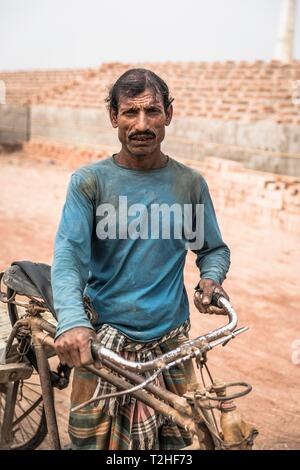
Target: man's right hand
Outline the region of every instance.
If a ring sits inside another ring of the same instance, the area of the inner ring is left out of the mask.
[[[83,365],[88,365],[93,363],[93,359],[91,353],[91,341],[96,340],[96,333],[92,329],[85,327],[75,327],[60,335],[54,343],[55,349],[62,364],[65,364],[70,367],[79,367]]]

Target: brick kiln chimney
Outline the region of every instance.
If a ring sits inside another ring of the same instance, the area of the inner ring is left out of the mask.
[[[281,0],[281,6],[279,28],[278,38],[276,48],[275,57],[276,59],[285,63],[291,62],[293,58],[294,38],[295,34],[296,12],[297,8],[297,0]]]

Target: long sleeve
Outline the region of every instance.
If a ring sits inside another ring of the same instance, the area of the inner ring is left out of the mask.
[[[196,264],[200,270],[201,278],[209,278],[220,284],[223,282],[229,269],[230,263],[230,251],[227,245],[223,242],[220,230],[218,224],[213,204],[207,184],[204,180],[201,194],[200,203],[204,205],[204,236],[203,245],[200,250],[194,251],[197,255]]]
[[[85,190],[86,185],[84,180],[80,174],[73,174],[68,188],[67,195],[55,241],[54,252],[54,256],[51,273],[51,278],[55,310],[58,318],[58,322],[56,338],[69,329],[80,326],[93,328],[85,312],[83,302],[83,292],[88,278],[91,255],[91,240],[94,214],[93,203],[90,199],[88,191]]]

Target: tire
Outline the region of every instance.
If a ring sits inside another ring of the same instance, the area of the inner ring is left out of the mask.
[[[14,412],[13,427],[12,432],[13,438],[9,448],[17,450],[32,450],[39,446],[45,438],[47,434],[47,428],[41,388],[37,368],[37,362],[34,348],[31,346],[27,352],[26,357],[33,366],[34,371],[30,378],[18,383],[18,393]],[[14,304],[8,303],[7,305],[10,322],[12,326],[19,320],[18,307]],[[1,428],[1,413],[4,412],[6,401],[5,393],[0,393],[0,430]],[[8,286],[7,291],[7,298],[10,298],[13,292]]]
[[[29,379],[17,382],[18,387],[13,419],[11,440],[8,443],[10,449],[17,450],[32,450],[37,448],[43,441],[47,434],[47,427],[41,391],[38,375],[35,371]],[[6,393],[4,389],[0,389],[0,430],[6,405]],[[1,438],[5,439],[6,435]]]

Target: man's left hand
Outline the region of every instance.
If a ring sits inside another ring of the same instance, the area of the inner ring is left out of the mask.
[[[221,286],[221,285],[214,281],[210,279],[201,279],[199,283],[199,287],[203,292],[196,291],[194,297],[194,303],[199,312],[209,314],[225,315],[227,314],[224,309],[211,305],[212,297],[213,292],[219,293],[223,295],[229,301],[229,297],[228,295]]]

